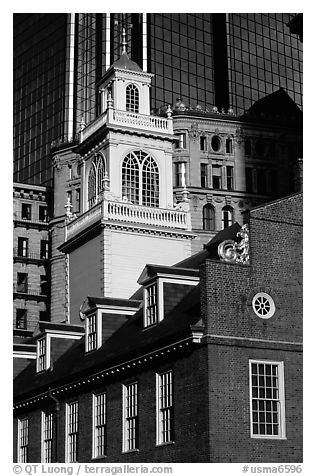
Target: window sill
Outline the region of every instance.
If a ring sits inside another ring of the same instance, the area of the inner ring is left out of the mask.
[[[287,438],[283,436],[264,435],[263,435],[251,435],[252,440],[253,439],[257,439],[276,440],[287,440]]]
[[[160,443],[155,445],[155,447],[162,447],[172,445],[176,444],[175,443],[174,441],[169,441],[171,442]]]
[[[105,455],[103,456],[95,457],[91,458],[91,462],[96,462],[101,460],[105,460],[107,459],[107,455]]]
[[[130,450],[122,451],[122,454],[126,454],[139,453],[139,449],[132,449]]]

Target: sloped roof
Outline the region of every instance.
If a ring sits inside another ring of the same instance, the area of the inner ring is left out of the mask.
[[[181,300],[179,304],[166,315],[163,321],[154,326],[144,329],[143,324],[143,310],[141,309],[124,324],[104,343],[100,349],[90,353],[85,353],[85,338],[78,340],[55,362],[51,370],[36,374],[36,361],[31,362],[14,380],[14,391],[15,399],[19,400],[33,396],[52,387],[61,385],[121,363],[177,341],[191,334],[191,326],[200,325],[200,298],[199,285],[197,285]]]
[[[283,88],[281,88],[276,91],[256,101],[248,110],[245,117],[253,117],[265,119],[280,119],[289,121],[292,120],[302,120],[302,112],[300,109]]]

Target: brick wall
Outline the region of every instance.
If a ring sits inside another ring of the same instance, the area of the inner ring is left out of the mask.
[[[65,403],[78,400],[79,404],[79,462],[87,462],[92,460],[92,394],[107,391],[107,462],[202,462],[209,462],[208,435],[208,426],[204,410],[207,406],[207,392],[204,391],[207,385],[207,354],[205,346],[193,352],[188,351],[183,355],[179,356],[173,361],[161,361],[155,366],[140,369],[132,374],[126,373],[117,378],[98,387],[94,387],[79,395],[73,394],[61,399],[61,407],[58,422],[59,427],[58,446],[59,460],[64,462],[65,454]],[[174,443],[156,446],[156,373],[173,369],[174,387],[174,403],[175,437]],[[139,398],[138,402],[139,416],[139,452],[122,453],[122,385],[137,380]],[[40,462],[40,408],[29,412],[32,444],[29,449],[30,462]],[[15,447],[16,447],[17,419],[14,424]],[[24,414],[16,414],[16,418],[26,416]],[[100,459],[94,461],[105,461]]]

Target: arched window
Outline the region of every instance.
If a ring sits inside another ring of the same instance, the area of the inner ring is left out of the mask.
[[[143,161],[142,174],[142,204],[147,206],[158,207],[159,205],[159,174],[157,164],[151,156],[149,156]]]
[[[102,193],[104,189],[106,176],[106,170],[104,157],[100,154],[95,156],[95,157],[91,165],[88,178],[88,208],[93,207],[97,202],[101,200],[102,196]]]
[[[132,152],[125,157],[122,166],[122,196],[126,198],[133,203],[138,204],[139,202],[139,163],[136,156]]]
[[[157,164],[151,156],[141,151],[132,151],[124,159],[122,165],[122,196],[125,197],[134,204],[140,204],[146,206],[159,207],[159,173]]]
[[[214,207],[210,204],[206,204],[203,208],[203,230],[212,231],[210,230],[215,230],[215,212]]]
[[[233,211],[232,207],[228,206],[224,206],[222,210],[222,229],[226,228],[232,225],[233,223]]]
[[[137,87],[133,84],[129,84],[126,88],[126,111],[137,113],[139,112],[139,91]]]

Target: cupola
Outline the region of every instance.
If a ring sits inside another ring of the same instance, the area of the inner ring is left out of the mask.
[[[125,30],[123,27],[122,40],[122,50],[121,57],[111,65],[101,80],[97,85],[98,89],[101,94],[101,113],[105,112],[108,107],[112,107],[116,110],[138,114],[150,115],[150,97],[149,90],[153,74],[143,72],[139,65],[130,59],[126,50]]]

